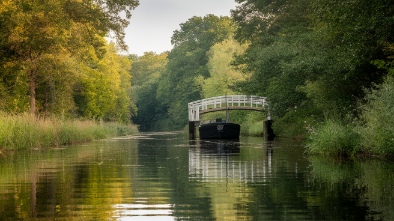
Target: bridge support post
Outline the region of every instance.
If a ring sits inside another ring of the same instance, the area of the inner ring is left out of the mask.
[[[276,135],[275,134],[273,130],[272,125],[273,121],[269,118],[268,119],[264,121],[264,126],[263,131],[264,135],[264,139],[268,141],[272,141]]]
[[[196,137],[196,128],[198,121],[189,121],[189,138],[190,140],[194,140]]]

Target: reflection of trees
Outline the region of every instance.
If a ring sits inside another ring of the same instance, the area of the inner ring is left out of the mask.
[[[309,163],[303,160],[303,155],[296,152],[284,154],[285,151],[293,151],[290,145],[286,150],[278,149],[274,151],[274,147],[267,145],[259,151],[264,150],[264,154],[257,152],[255,148],[241,148],[240,153],[227,155],[220,151],[206,150],[202,148],[189,148],[189,179],[201,182],[206,193],[208,191],[213,203],[212,208],[216,217],[225,214],[235,219],[274,220],[376,220],[385,217],[392,217],[392,205],[393,194],[388,192],[388,197],[381,194],[373,196],[377,190],[387,193],[387,187],[394,183],[392,177],[384,181],[386,188],[380,183],[382,176],[377,179],[377,175],[385,171],[387,176],[388,170],[381,168],[372,168],[372,164],[363,164],[362,168],[353,163],[342,164],[338,163],[328,163],[323,160],[311,160],[311,172],[305,171]],[[236,168],[245,175],[236,177],[231,177],[233,162],[239,162],[254,163],[253,173],[249,172],[252,167],[240,167]],[[386,198],[385,207],[373,202],[379,202]],[[222,195],[224,188],[228,188],[231,192]],[[213,171],[223,169],[231,171],[225,173]],[[215,205],[227,205],[226,209]],[[249,177],[246,179],[233,179],[240,177]],[[266,171],[263,173],[258,172],[260,168]],[[366,198],[377,200],[370,202]],[[217,176],[217,174],[225,174],[225,176]],[[385,210],[381,215],[381,209]]]
[[[370,160],[365,162],[350,161],[346,162],[340,162],[334,159],[313,156],[309,158],[313,168],[308,184],[312,185],[314,192],[321,193],[318,195],[310,195],[306,198],[308,203],[309,207],[320,208],[320,212],[321,216],[329,219],[354,220],[382,220],[389,217],[393,218],[394,208],[392,202],[394,202],[394,195],[392,191],[394,180],[392,173],[394,165],[383,161]],[[385,167],[391,164],[391,170]]]
[[[167,203],[173,205],[172,211],[172,215],[182,220],[186,219],[192,215],[193,219],[198,220],[202,217],[206,220],[214,220],[211,212],[212,202],[208,193],[203,191],[199,190],[199,186],[194,183],[188,182],[188,166],[188,153],[187,148],[176,146],[177,141],[172,139],[162,140],[159,139],[140,141],[139,150],[139,163],[144,166],[139,169],[139,181],[133,183],[134,193],[140,192],[140,196],[146,196],[150,193],[156,193],[149,199],[151,203]]]
[[[359,183],[363,183],[368,187],[368,191],[365,195],[365,199],[369,201],[368,205],[372,211],[376,211],[381,212],[380,218],[381,216],[386,220],[394,220],[394,172],[394,166],[393,162],[388,161],[374,160],[370,160],[365,162],[359,162],[359,166],[360,166],[363,172],[363,176],[360,177]]]
[[[123,153],[125,148],[98,146],[91,145],[80,148],[71,148],[64,150],[52,150],[45,153],[31,153],[11,155],[6,159],[0,161],[0,184],[9,183],[13,185],[8,188],[0,189],[1,198],[0,203],[0,219],[15,220],[27,220],[32,217],[36,217],[35,220],[46,220],[50,217],[70,217],[66,220],[80,220],[84,217],[94,217],[98,220],[109,220],[113,215],[113,203],[120,203],[123,195],[130,195],[132,188],[125,188],[125,179],[129,179],[128,183],[131,183],[129,168],[120,165],[128,165],[137,153]],[[118,162],[110,162],[116,159]],[[103,150],[102,154],[98,149]],[[120,154],[121,156],[113,157]]]
[[[211,143],[207,146],[196,143],[184,144],[173,137],[166,135],[166,139],[159,137],[144,140],[119,142],[115,145],[99,142],[91,146],[50,151],[43,153],[16,154],[0,161],[0,219],[6,216],[8,220],[53,220],[53,218],[72,220],[88,219],[105,220],[118,216],[148,215],[154,212],[158,215],[183,220],[190,218],[196,220],[218,220],[224,217],[229,220],[391,220],[394,216],[393,175],[394,165],[390,162],[371,160],[360,162],[338,162],[329,159],[314,157],[305,158],[302,151],[296,151],[290,144],[283,148],[277,148],[277,141],[258,145],[254,142],[242,142],[229,147],[223,143]]]
[[[249,205],[247,205],[240,203],[236,206],[240,208],[247,206],[249,207],[248,214],[252,217],[258,217],[262,220],[303,220],[307,219],[305,210],[306,206],[303,197],[300,193],[301,189],[304,185],[304,174],[302,173],[294,174],[296,173],[289,173],[288,168],[284,165],[278,165],[272,174],[268,183],[261,185],[254,185],[253,192],[251,195],[251,201],[254,202]]]

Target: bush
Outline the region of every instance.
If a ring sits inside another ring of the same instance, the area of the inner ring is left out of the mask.
[[[366,103],[361,106],[361,114],[357,129],[361,135],[361,144],[364,151],[380,155],[394,155],[394,80],[392,77],[388,77],[383,84],[379,86],[375,89],[368,92],[366,98]]]
[[[351,126],[342,123],[338,121],[331,120],[327,120],[320,127],[315,130],[312,129],[309,139],[307,142],[306,146],[309,153],[316,154],[343,156],[352,155],[359,151],[359,146],[360,138],[359,134],[355,132]]]
[[[264,122],[266,118],[266,113],[264,112],[260,112],[240,111],[235,111],[230,114],[232,122],[241,124],[241,134],[245,136],[254,136],[259,137],[263,136]]]
[[[288,111],[283,117],[279,118],[273,117],[274,122],[273,127],[275,133],[279,136],[284,137],[288,137],[299,140],[305,140],[309,135],[308,130],[311,126],[316,124],[316,121],[320,121],[319,117],[317,117],[321,115],[314,113],[317,111],[312,108],[314,107],[306,106],[308,107],[297,108]]]

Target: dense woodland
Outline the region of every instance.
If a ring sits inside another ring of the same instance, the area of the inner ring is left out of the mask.
[[[57,115],[124,122],[130,122],[130,117],[136,113],[136,109],[130,97],[131,93],[131,76],[129,72],[131,63],[127,57],[118,55],[118,48],[125,49],[124,36],[124,29],[127,25],[132,11],[139,3],[135,0],[90,0],[86,1],[72,0],[1,0],[0,6],[0,110],[10,113],[28,112],[42,116]],[[107,43],[105,37],[110,34],[117,44]],[[127,16],[120,16],[120,12]]]
[[[118,54],[118,50],[126,47],[123,41],[124,31],[128,21],[118,14],[122,12],[128,17],[138,4],[135,0],[114,1],[110,0],[84,1],[71,0],[29,1],[3,0],[0,4],[0,110],[10,113],[27,112],[43,115],[57,115],[125,122],[133,121],[142,131],[175,130],[184,128],[187,123],[187,103],[199,99],[227,94],[248,94],[268,97],[276,131],[281,136],[318,138],[326,131],[339,131],[336,136],[346,135],[344,139],[354,142],[342,144],[351,152],[355,146],[393,146],[394,118],[393,70],[394,47],[394,6],[390,0],[369,1],[365,0],[236,0],[239,4],[231,13],[231,17],[220,17],[213,15],[193,17],[181,24],[179,29],[174,31],[171,41],[173,50],[160,54],[146,52],[143,56],[131,55],[126,57]],[[260,134],[264,113],[232,112],[232,121],[242,122],[243,134]],[[110,34],[116,40],[116,44],[107,42],[104,38]],[[394,153],[383,148],[383,154]]]
[[[133,119],[145,130],[180,129],[187,124],[187,103],[198,99],[227,94],[246,94],[268,96],[270,103],[270,110],[275,121],[274,128],[279,135],[312,139],[308,147],[311,152],[323,152],[327,149],[335,154],[362,152],[377,152],[384,155],[393,154],[394,115],[393,72],[394,44],[394,5],[388,0],[367,1],[363,0],[341,1],[275,0],[238,0],[239,6],[233,10],[231,18],[208,15],[204,17],[193,17],[180,25],[180,29],[175,31],[172,40],[174,47],[170,52],[158,55],[149,52],[140,57],[133,57],[132,73],[136,82],[134,86],[139,114]],[[244,134],[260,135],[264,114],[233,112],[231,120],[241,122]]]

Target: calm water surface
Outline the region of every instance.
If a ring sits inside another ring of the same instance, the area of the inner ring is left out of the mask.
[[[183,133],[155,133],[123,138],[99,141],[83,145],[44,151],[19,153],[0,158],[0,220],[394,220],[394,162],[380,160],[365,160],[341,162],[336,160],[305,155],[302,144],[289,140],[277,140],[266,144],[261,138],[241,138],[240,142],[211,142],[189,141]]]

